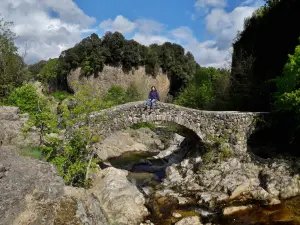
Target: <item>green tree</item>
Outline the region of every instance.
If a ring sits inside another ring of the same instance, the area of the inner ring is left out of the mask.
[[[198,68],[196,73],[185,89],[183,90],[175,100],[175,103],[181,105],[188,107],[199,109],[214,110],[219,109],[224,106],[227,102],[226,96],[227,94],[229,83],[229,72],[225,70],[218,70],[212,67],[207,68],[203,67]]]
[[[16,36],[10,29],[10,27],[12,24],[11,22],[7,22],[0,18],[0,81],[1,79],[0,88],[0,97],[2,100],[7,97],[12,89],[21,85],[26,78],[28,74],[25,69],[25,65],[22,58],[18,55],[17,50],[18,50],[14,43]]]
[[[108,105],[115,105],[124,104],[126,101],[126,91],[123,87],[119,85],[114,85],[116,86],[113,86],[109,89],[104,97],[104,100],[110,104]]]
[[[45,135],[50,132],[55,131],[57,124],[55,114],[51,111],[51,107],[48,100],[44,96],[39,96],[36,89],[33,85],[29,84],[24,85],[15,89],[10,95],[8,99],[9,104],[14,105],[20,108],[21,112],[30,114],[29,126],[35,126],[39,129],[40,137],[40,144],[43,144]]]
[[[43,60],[40,61],[34,64],[28,66],[28,69],[32,76],[36,79],[38,79],[38,76],[37,76],[43,68],[47,63],[47,61]]]
[[[58,59],[59,58],[55,58],[53,59],[49,59],[49,60],[43,67],[39,73],[39,76],[41,80],[44,84],[48,84],[56,79],[57,75]]]
[[[284,68],[283,72],[283,76],[277,77],[275,81],[276,81],[277,92],[275,94],[276,99],[275,104],[277,110],[284,111],[292,111],[300,115],[300,90],[299,92],[300,84],[300,45],[295,48],[295,52],[293,55],[289,55],[289,59]]]
[[[114,33],[108,32],[104,35],[102,42],[102,46],[107,49],[108,53],[106,56],[106,63],[108,64],[117,65],[117,66],[121,64],[123,57],[123,47],[125,42],[125,38],[124,37],[121,33],[117,32]]]
[[[123,51],[123,58],[122,63],[124,68],[127,69],[132,69],[132,67],[138,67],[140,58],[139,51],[139,45],[136,41],[132,40],[131,40],[124,42]]]
[[[126,102],[132,102],[140,100],[142,100],[142,95],[137,86],[132,83],[128,86],[128,87],[126,91],[125,96]]]

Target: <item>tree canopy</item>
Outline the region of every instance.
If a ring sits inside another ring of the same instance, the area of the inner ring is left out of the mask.
[[[230,91],[231,95],[232,109],[238,110],[255,111],[269,111],[274,101],[273,94],[276,88],[272,80],[278,76],[281,76],[284,66],[288,59],[288,54],[292,54],[295,48],[299,43],[300,30],[296,26],[297,21],[299,21],[300,0],[267,0],[265,5],[257,10],[251,17],[245,20],[244,30],[240,32],[233,44],[233,53],[231,75],[232,86]]]
[[[186,85],[195,72],[197,63],[195,61],[193,55],[189,52],[185,53],[184,48],[180,45],[167,42],[162,45],[153,44],[148,47],[144,46],[133,40],[126,40],[122,34],[118,32],[108,32],[100,39],[97,34],[93,34],[71,48],[62,52],[58,61],[58,76],[66,77],[72,69],[75,69],[81,66],[84,76],[96,75],[103,70],[104,65],[121,66],[126,70],[130,70],[139,66],[145,66],[146,70],[149,75],[156,76],[160,69],[164,72],[168,74],[171,80],[171,88],[170,93],[175,95]],[[63,81],[66,79],[60,79]]]
[[[22,57],[18,55],[17,48],[14,43],[14,40],[17,36],[10,30],[11,22],[7,22],[0,18],[0,76],[1,80],[0,87],[0,99],[3,99],[7,97],[12,89],[12,88],[20,86],[25,79],[27,74],[25,70],[25,64]]]

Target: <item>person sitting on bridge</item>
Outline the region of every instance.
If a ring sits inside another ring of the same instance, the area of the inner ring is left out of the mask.
[[[150,114],[155,108],[155,103],[156,101],[160,101],[159,93],[158,92],[156,88],[154,87],[156,86],[152,86],[150,91],[148,95],[148,101],[147,99],[145,110],[149,107],[150,108],[149,110]]]

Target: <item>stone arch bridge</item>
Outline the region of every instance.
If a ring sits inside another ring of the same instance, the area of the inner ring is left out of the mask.
[[[107,137],[112,133],[140,122],[149,122],[164,121],[173,122],[194,131],[201,139],[205,143],[210,143],[218,139],[222,138],[223,141],[234,146],[238,146],[239,151],[243,151],[247,149],[247,140],[249,136],[259,128],[263,124],[267,124],[268,117],[269,113],[257,112],[218,111],[209,111],[197,110],[172,104],[158,102],[155,112],[150,114],[146,111],[144,111],[145,101],[140,101],[138,102],[133,102],[92,113],[90,117],[90,125],[94,132],[98,133],[101,137],[102,140]]]

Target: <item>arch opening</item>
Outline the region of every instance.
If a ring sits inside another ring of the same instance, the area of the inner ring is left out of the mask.
[[[195,156],[199,154],[203,148],[204,144],[197,134],[188,128],[173,122],[156,122],[152,123],[147,122],[135,123],[127,129],[115,132],[121,134],[140,143],[150,143],[147,147],[147,151],[135,151],[138,149],[126,149],[129,150],[115,157],[109,157],[100,163],[100,167],[104,168],[108,166],[112,166],[119,169],[124,169],[130,172],[128,177],[136,182],[141,182],[141,186],[143,186],[149,182],[159,182],[165,178],[167,166],[168,167],[174,164],[180,164],[185,158]],[[151,143],[143,138],[153,139],[153,143]],[[152,179],[147,179],[147,175],[151,174]],[[116,133],[111,135],[117,137]],[[110,136],[103,141],[110,139]]]

